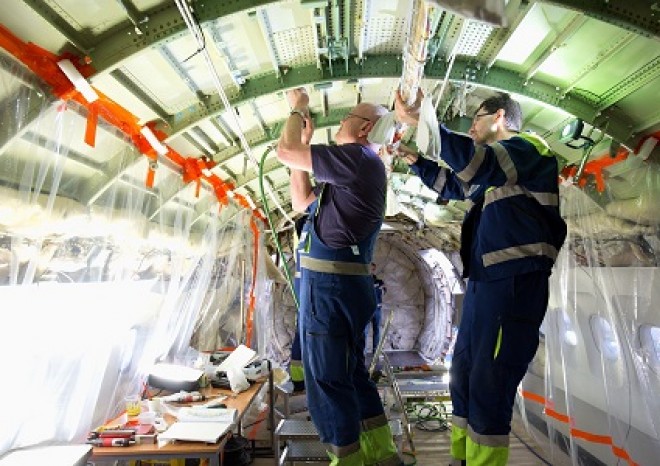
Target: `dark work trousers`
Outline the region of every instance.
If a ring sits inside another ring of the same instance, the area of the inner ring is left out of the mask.
[[[364,357],[364,331],[373,314],[375,307],[372,276],[358,276],[338,275],[309,271],[304,271],[301,287],[301,333],[307,394],[310,413],[320,435],[321,441],[339,447],[353,444],[359,440],[362,420],[382,415],[384,410],[375,384],[369,379]]]
[[[450,388],[454,415],[467,419],[469,427],[479,435],[509,435],[513,404],[517,388],[536,352],[539,340],[539,329],[545,314],[548,302],[548,285],[549,271],[538,271],[489,282],[469,281],[451,367]]]

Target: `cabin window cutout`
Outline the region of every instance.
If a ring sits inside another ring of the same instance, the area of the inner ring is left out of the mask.
[[[616,361],[620,358],[621,350],[618,340],[614,331],[611,325],[607,320],[600,316],[594,314],[590,320],[591,331],[597,348],[604,358],[610,361]]]
[[[655,373],[660,375],[660,327],[649,325],[642,325],[640,329],[640,337],[642,349],[647,358],[649,366]]]
[[[577,333],[574,325],[569,315],[565,310],[561,310],[559,320],[560,334],[562,338],[564,344],[573,347],[577,346],[578,340]]]

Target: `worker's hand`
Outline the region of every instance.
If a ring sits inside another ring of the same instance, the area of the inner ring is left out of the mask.
[[[395,152],[396,156],[401,158],[406,164],[411,165],[418,161],[419,155],[416,151],[404,145],[400,144]]]
[[[300,88],[291,89],[286,92],[286,96],[289,104],[292,110],[300,110],[309,115],[308,105],[309,107],[309,97],[304,87],[298,87]]]
[[[314,125],[309,112],[306,112],[305,124],[304,125],[301,136],[301,142],[306,145],[310,144],[314,131]]]
[[[395,116],[397,121],[413,126],[417,125],[419,118],[419,112],[423,96],[422,90],[418,87],[417,97],[415,102],[409,107],[404,101],[398,89],[395,96]]]

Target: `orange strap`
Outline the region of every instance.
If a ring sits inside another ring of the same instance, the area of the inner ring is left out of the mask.
[[[626,450],[615,445],[611,436],[595,434],[575,428],[575,424],[574,419],[565,414],[560,413],[554,410],[554,402],[547,400],[542,396],[532,392],[522,390],[522,397],[526,399],[544,406],[544,413],[548,416],[570,426],[570,435],[575,438],[587,441],[593,443],[601,444],[610,446],[615,456],[624,460],[631,466],[639,466],[639,464],[633,461]]]
[[[6,50],[23,63],[35,74],[51,87],[54,95],[63,100],[73,100],[89,110],[85,135],[85,142],[94,147],[96,131],[99,116],[112,125],[116,127],[129,137],[140,152],[151,160],[157,160],[157,154],[140,131],[142,128],[137,117],[95,88],[99,98],[92,105],[79,93],[57,64],[61,59],[69,59],[74,65],[83,77],[87,78],[96,72],[86,57],[82,58],[70,53],[64,53],[58,56],[32,43],[25,43],[4,26],[0,24],[0,46]],[[220,203],[227,205],[226,193],[230,185],[214,174],[200,178],[209,181]],[[185,158],[168,146],[167,157],[185,173]],[[146,186],[153,187],[155,171],[150,165],[146,178]],[[147,125],[161,142],[166,138],[165,134],[155,129],[152,123]],[[204,162],[207,168],[213,167],[213,162]],[[264,219],[260,214],[256,218]]]
[[[245,346],[251,347],[252,340],[254,312],[256,301],[255,295],[257,275],[257,271],[259,255],[259,229],[253,216],[250,220],[250,225],[253,235],[254,254],[252,272],[252,281],[249,296],[249,300],[246,325],[247,327]],[[243,202],[247,203],[247,201],[241,196]]]

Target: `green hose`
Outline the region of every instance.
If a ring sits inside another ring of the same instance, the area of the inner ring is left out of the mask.
[[[262,202],[264,209],[278,253],[281,259],[285,274],[296,308],[297,310],[299,307],[298,299],[295,293],[290,271],[287,265],[287,261],[282,250],[276,230],[271,217],[267,199],[264,188],[263,177],[263,168],[265,160],[268,154],[273,150],[273,146],[271,145],[266,150],[261,158],[259,165],[259,185]]]

